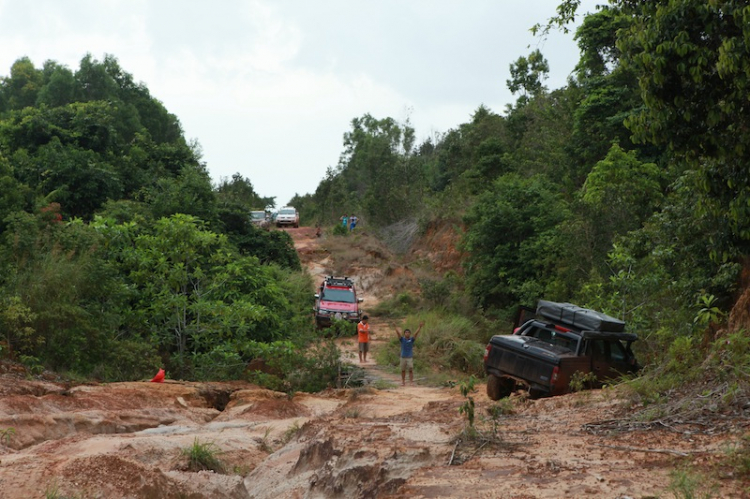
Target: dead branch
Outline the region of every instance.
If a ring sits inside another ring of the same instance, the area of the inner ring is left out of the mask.
[[[626,446],[616,446],[604,444],[594,444],[601,447],[608,448],[616,450],[637,452],[652,453],[658,453],[676,455],[682,457],[688,457],[690,454],[680,451],[673,450],[669,449],[643,449],[634,447]]]
[[[448,466],[451,466],[453,462],[457,448],[461,441],[460,439],[457,439],[455,445],[448,462]]]

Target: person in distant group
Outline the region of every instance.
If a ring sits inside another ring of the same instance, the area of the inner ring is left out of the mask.
[[[353,213],[349,218],[350,227],[349,228],[350,231],[353,231],[356,226],[358,219]]]
[[[348,220],[348,218],[346,214],[344,214],[340,219],[342,222],[342,226],[345,228],[347,228]]]
[[[412,338],[410,329],[404,329],[403,336],[398,327],[393,326],[401,344],[400,363],[402,381],[402,385],[405,385],[406,372],[408,369],[410,383],[413,383],[413,345],[425,322],[421,322],[413,337]]]
[[[363,315],[361,321],[357,324],[358,342],[358,350],[360,363],[367,363],[367,354],[369,350],[370,332],[369,318],[368,315]]]

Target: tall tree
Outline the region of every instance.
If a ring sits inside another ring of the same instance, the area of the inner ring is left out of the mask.
[[[18,110],[35,105],[38,95],[43,83],[43,76],[42,72],[36,69],[31,61],[28,57],[23,57],[14,62],[11,68],[11,72],[10,77],[3,78],[0,82],[0,92],[3,96],[3,100],[7,109],[12,110]]]
[[[480,195],[476,204],[465,218],[469,227],[464,242],[464,248],[470,255],[465,263],[468,287],[479,305],[491,311],[513,308],[520,303],[526,304],[534,303],[542,296],[553,296],[560,291],[554,278],[562,247],[557,242],[557,228],[568,216],[568,206],[556,190],[556,186],[542,175],[525,178],[516,174],[508,174],[496,179],[491,190]]]
[[[528,57],[522,56],[510,65],[510,70],[511,78],[505,82],[513,94],[520,93],[519,104],[525,103],[531,98],[537,96],[546,90],[544,83],[548,76],[549,70],[549,63],[538,49],[531,52]]]
[[[685,0],[679,1],[621,0],[613,3],[634,20],[629,28],[618,32],[618,47],[622,54],[622,62],[637,75],[644,106],[626,122],[637,140],[666,145],[673,153],[700,172],[699,185],[706,194],[705,204],[708,208],[727,213],[734,233],[745,245],[750,239],[750,169],[750,104],[747,97],[750,93],[750,28],[747,2],[743,0]]]

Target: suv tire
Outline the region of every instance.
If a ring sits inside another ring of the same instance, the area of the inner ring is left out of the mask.
[[[500,377],[493,374],[489,374],[487,384],[487,394],[490,399],[494,401],[507,397],[511,394],[515,386],[515,381],[506,377]]]

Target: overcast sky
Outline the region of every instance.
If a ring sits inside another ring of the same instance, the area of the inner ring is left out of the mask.
[[[538,47],[549,61],[551,71],[547,86],[551,89],[563,87],[579,56],[572,34],[553,33],[545,42],[533,36],[528,28],[554,15],[558,0],[223,0],[0,0],[0,76],[7,76],[14,61],[27,55],[38,69],[49,59],[76,70],[87,52],[100,62],[106,53],[117,57],[121,67],[139,81],[181,121],[187,139],[198,140],[213,181],[238,173],[250,179],[260,196],[275,196],[277,205],[285,204],[295,194],[313,193],[328,167],[336,167],[351,120],[367,113],[378,119],[390,117],[402,122],[409,119],[420,141],[468,122],[473,112],[482,104],[499,114],[515,99],[506,87],[511,62]],[[599,1],[583,0],[583,11],[592,11]]]

